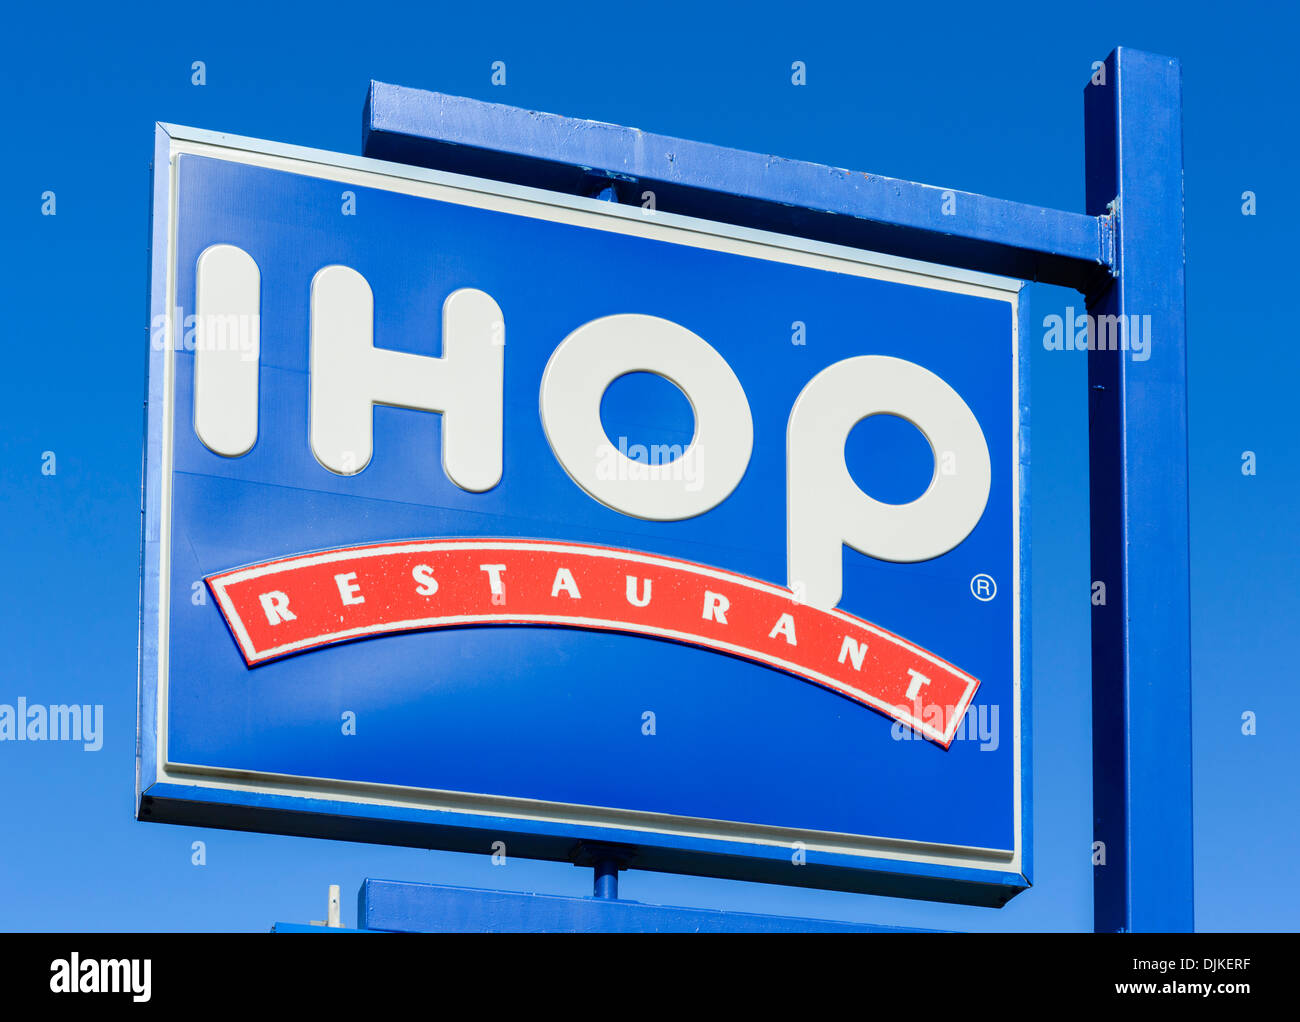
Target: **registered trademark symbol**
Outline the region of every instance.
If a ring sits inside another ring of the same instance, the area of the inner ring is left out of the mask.
[[[996,581],[988,574],[980,573],[973,576],[970,582],[970,590],[973,596],[982,602],[991,601],[996,595],[997,590]]]

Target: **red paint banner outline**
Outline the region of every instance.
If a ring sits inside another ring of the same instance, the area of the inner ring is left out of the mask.
[[[929,740],[948,749],[980,682],[928,651],[872,623],[838,610],[825,611],[799,602],[789,589],[698,563],[641,552],[583,544],[519,539],[434,539],[366,545],[287,557],[214,574],[205,578],[249,668],[277,659],[339,642],[400,632],[486,624],[543,625],[623,632],[694,645],[755,661],[843,695],[904,723]]]

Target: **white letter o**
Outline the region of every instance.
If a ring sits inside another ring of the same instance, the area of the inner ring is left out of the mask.
[[[752,452],[754,423],[741,383],[722,356],[697,334],[667,319],[641,314],[621,314],[594,319],[571,332],[554,351],[543,374],[540,391],[540,412],[546,436],[556,458],[575,483],[599,502],[626,515],[657,521],[681,520],[705,513],[726,499],[744,476]],[[600,403],[606,389],[616,378],[637,371],[654,373],[672,382],[687,396],[694,414],[696,432],[683,455],[663,465],[635,463],[610,443],[600,419]]]

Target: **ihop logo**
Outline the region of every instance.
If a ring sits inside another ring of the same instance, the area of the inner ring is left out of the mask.
[[[521,537],[416,539],[302,554],[211,574],[207,580],[248,667],[334,643],[396,632],[497,623],[550,625],[629,632],[696,645],[751,659],[824,686],[890,715],[946,749],[978,687],[978,680],[902,637],[836,608],[842,595],[842,550],[846,546],[878,560],[909,564],[934,559],[959,545],[981,521],[991,486],[990,454],[978,420],[961,396],[941,378],[911,360],[863,354],[826,365],[804,386],[789,411],[785,433],[787,586],[649,552]],[[573,485],[606,508],[644,522],[669,523],[706,515],[728,499],[744,477],[754,449],[754,422],[745,390],[729,363],[705,338],[666,318],[625,312],[593,318],[557,340],[537,384],[538,429]],[[311,452],[321,469],[342,477],[364,473],[374,454],[373,411],[376,404],[441,414],[442,468],[450,482],[467,493],[489,492],[502,481],[507,323],[496,300],[483,290],[461,287],[446,297],[441,310],[440,358],[376,347],[374,295],[364,275],[345,265],[328,265],[314,272],[309,291],[308,433]],[[192,426],[205,448],[225,459],[248,454],[259,438],[261,272],[249,252],[226,243],[207,246],[197,261]],[[636,371],[656,374],[677,386],[694,411],[694,436],[675,458],[649,464],[610,442],[601,421],[601,399],[613,381]],[[855,423],[876,414],[892,414],[917,426],[935,451],[935,471],[923,495],[901,506],[877,501],[856,486],[845,463],[844,446]]]
[[[790,409],[786,435],[787,581],[791,592],[811,606],[829,610],[841,600],[842,545],[879,560],[907,563],[934,559],[959,545],[978,524],[989,497],[991,473],[989,450],[978,420],[959,394],[940,377],[912,361],[865,354],[828,365],[811,379]],[[725,359],[704,338],[667,319],[638,313],[593,318],[559,340],[539,381],[539,423],[553,455],[577,487],[607,508],[639,519],[667,523],[706,514],[727,499],[744,475],[753,451],[754,423],[743,386]],[[374,346],[374,298],[366,278],[347,266],[331,265],[317,271],[310,287],[310,448],[322,468],[341,477],[364,472],[373,455],[373,407],[383,405],[442,414],[442,466],[450,482],[469,493],[491,490],[502,479],[506,324],[498,303],[485,291],[463,288],[448,295],[441,310],[442,357],[429,357]],[[210,452],[233,459],[250,451],[259,434],[259,268],[249,253],[227,243],[207,247],[198,262],[194,384],[194,430]],[[656,464],[630,458],[625,444],[611,444],[599,417],[602,396],[613,381],[631,372],[652,372],[675,384],[691,403],[695,435],[679,456]],[[921,430],[935,452],[935,473],[923,494],[908,504],[890,504],[872,498],[854,483],[842,455],[850,431],[863,417],[890,413]],[[236,323],[240,343],[229,342]]]

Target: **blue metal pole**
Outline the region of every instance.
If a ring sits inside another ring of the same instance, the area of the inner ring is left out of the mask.
[[[1089,294],[1090,329],[1099,343],[1088,352],[1090,416],[1094,809],[1094,920],[1097,931],[1164,932],[1193,930],[1193,869],[1185,308],[1180,64],[1170,58],[1120,47],[1106,60],[1103,80],[1094,79],[1085,90],[1087,210],[1092,216],[1113,212],[1116,278],[1107,286]],[[1120,349],[1101,350],[1101,340],[1120,329]]]
[[[592,867],[593,871],[593,898],[605,900],[618,900],[618,875],[620,870],[627,868],[636,853],[631,847],[595,842],[580,842],[572,854],[576,865]]]
[[[619,866],[617,861],[611,858],[603,858],[596,861],[594,869],[593,897],[603,899],[618,899],[618,878]]]

